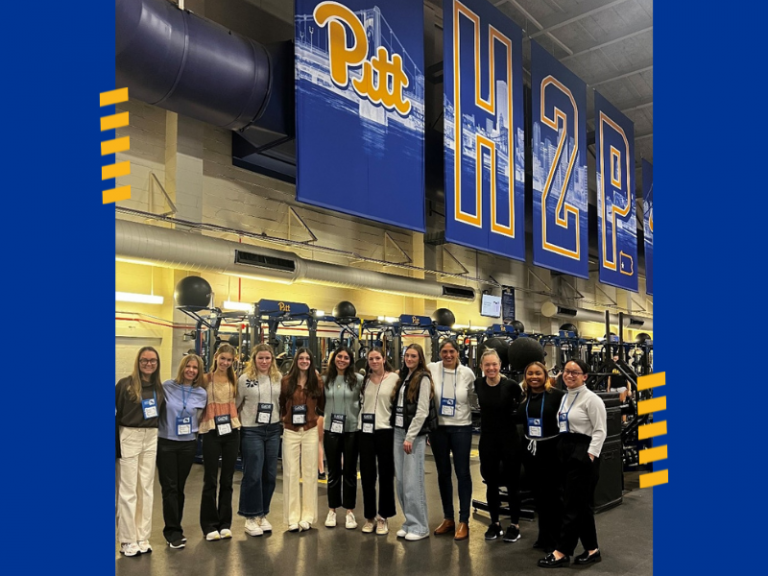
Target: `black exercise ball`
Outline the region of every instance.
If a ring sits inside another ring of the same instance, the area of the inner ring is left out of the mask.
[[[613,339],[616,335],[614,332],[610,332],[610,339],[608,335],[604,335],[603,339],[606,340],[612,341]]]
[[[207,308],[210,304],[212,293],[212,289],[209,283],[203,278],[196,276],[188,276],[179,281],[175,288],[174,298],[177,306],[186,306],[203,308]]]
[[[333,312],[333,316],[337,319],[352,318],[356,318],[356,308],[351,302],[347,301],[341,301],[334,307]]]
[[[230,345],[236,347],[240,344],[239,339],[239,334],[234,334],[229,337],[228,341]],[[242,332],[242,341],[244,345],[247,345],[250,339],[250,334],[246,332]]]
[[[651,339],[650,335],[646,333],[641,333],[637,335],[635,340],[637,344],[638,343],[641,344]]]
[[[432,319],[437,325],[451,327],[456,322],[455,317],[453,313],[450,309],[444,308],[439,308],[433,312]]]
[[[491,338],[484,341],[478,351],[478,358],[482,357],[483,352],[487,349],[492,349],[496,351],[499,356],[501,363],[501,367],[503,368],[509,363],[509,345],[507,341],[501,338]]]
[[[510,370],[517,372],[521,372],[531,363],[537,361],[544,362],[545,356],[544,349],[538,341],[534,339],[526,337],[521,337],[513,341],[509,347],[509,364]]]
[[[570,323],[564,323],[566,324],[561,325],[559,329],[559,330],[569,332],[573,332],[578,339],[579,335],[578,329],[574,324]]]
[[[520,321],[514,320],[511,324],[511,325],[517,333],[523,333],[525,332],[525,328],[524,324]]]

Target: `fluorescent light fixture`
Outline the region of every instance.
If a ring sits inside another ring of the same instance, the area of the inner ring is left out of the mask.
[[[393,323],[398,322],[400,318],[385,316],[378,316],[377,320],[380,322]]]
[[[227,300],[223,304],[223,308],[229,310],[235,310],[239,311],[252,312],[254,308],[253,304],[245,302],[236,302]]]
[[[325,316],[325,311],[321,310],[315,310],[315,317],[321,317]]]
[[[116,301],[127,302],[150,304],[163,304],[164,300],[163,296],[159,296],[143,294],[122,292],[116,292]]]

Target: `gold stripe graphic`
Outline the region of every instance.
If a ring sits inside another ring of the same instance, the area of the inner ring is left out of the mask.
[[[104,131],[129,126],[129,112],[124,112],[118,114],[106,116],[101,118],[101,131]]]
[[[660,372],[662,373],[657,373],[640,377],[637,382],[638,390],[644,390],[656,387],[665,385],[665,372]]]
[[[643,440],[657,436],[666,435],[667,433],[667,422],[665,421],[656,423],[648,424],[638,427],[638,436],[639,440]]]
[[[130,185],[128,185],[104,191],[103,194],[103,204],[113,203],[124,200],[130,199],[131,195],[131,189]]]
[[[664,460],[668,458],[668,454],[667,445],[657,447],[641,450],[639,453],[639,461],[640,465],[661,460]]]
[[[101,143],[101,156],[128,151],[130,147],[130,137],[126,136],[126,137],[119,138],[112,140],[105,141]]]
[[[128,93],[128,88],[122,88],[114,90],[105,92],[100,94],[100,107],[102,107],[128,101],[129,98]]]
[[[638,415],[642,415],[649,414],[654,412],[666,410],[666,397],[660,397],[647,400],[639,401],[637,405]]]
[[[116,164],[104,166],[102,168],[102,180],[105,180],[115,178],[122,176],[129,175],[131,171],[129,161],[124,161]]]
[[[656,472],[643,474],[639,476],[640,488],[647,488],[668,483],[669,480],[668,475],[668,470],[662,470]]]

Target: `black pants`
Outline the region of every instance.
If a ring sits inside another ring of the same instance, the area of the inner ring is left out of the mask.
[[[459,521],[467,523],[469,519],[469,514],[472,495],[472,483],[470,469],[470,455],[472,439],[472,426],[439,426],[436,431],[429,433],[429,439],[437,470],[439,489],[442,503],[444,518],[450,520],[454,520],[454,507],[452,478],[453,472],[452,468],[455,468],[458,486],[459,504]],[[453,452],[453,461],[450,459]]]
[[[389,429],[377,430],[372,434],[360,433],[359,445],[360,451],[360,468],[364,507],[364,515],[366,519],[374,519],[378,515],[384,518],[394,517],[396,513],[394,487],[394,479],[395,475],[393,447],[394,441],[394,429]],[[377,509],[376,490],[377,475],[379,484],[378,505]]]
[[[239,429],[235,429],[229,434],[221,437],[215,429],[203,435],[204,483],[201,501],[200,522],[204,534],[231,528],[232,513],[233,476],[240,443],[240,436]],[[221,471],[219,479],[219,458],[221,458]],[[217,483],[219,484],[217,499]]]
[[[197,440],[183,441],[175,441],[162,438],[158,438],[157,453],[157,469],[162,491],[162,501],[164,524],[163,535],[168,542],[179,540],[183,537],[182,520],[185,497],[184,492],[186,482],[193,464],[197,446]]]
[[[594,519],[594,492],[599,476],[599,458],[595,458],[594,463],[586,452],[591,439],[584,434],[561,434],[559,453],[563,477],[563,494],[564,512],[561,530],[557,545],[557,550],[569,556],[573,555],[578,541],[580,540],[586,551],[598,548],[596,529]]]
[[[501,499],[499,491],[501,486],[507,486],[511,523],[519,524],[520,510],[520,501],[519,486],[521,459],[519,441],[517,437],[507,433],[496,433],[482,432],[479,443],[480,470],[487,487],[487,500],[492,523],[498,523],[501,505]]]
[[[555,549],[560,532],[563,510],[561,487],[562,481],[558,451],[559,438],[536,442],[536,454],[532,455],[528,449],[523,452],[523,462],[528,480],[532,490],[538,517],[538,540],[544,549],[548,550]],[[527,445],[529,441],[525,440],[523,444]]]
[[[355,508],[357,491],[357,476],[358,440],[360,432],[333,433],[325,429],[323,443],[327,465],[327,491],[329,507],[333,509],[341,507],[351,510]]]

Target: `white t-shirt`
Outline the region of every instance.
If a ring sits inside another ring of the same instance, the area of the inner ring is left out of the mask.
[[[474,385],[475,375],[471,369],[460,364],[456,369],[445,369],[441,360],[427,365],[433,379],[435,390],[435,404],[438,414],[438,423],[442,426],[466,426],[472,424],[472,415],[471,411],[472,405],[477,403],[475,398]],[[440,409],[443,395],[447,398],[455,400],[455,409],[454,416],[443,416]]]

